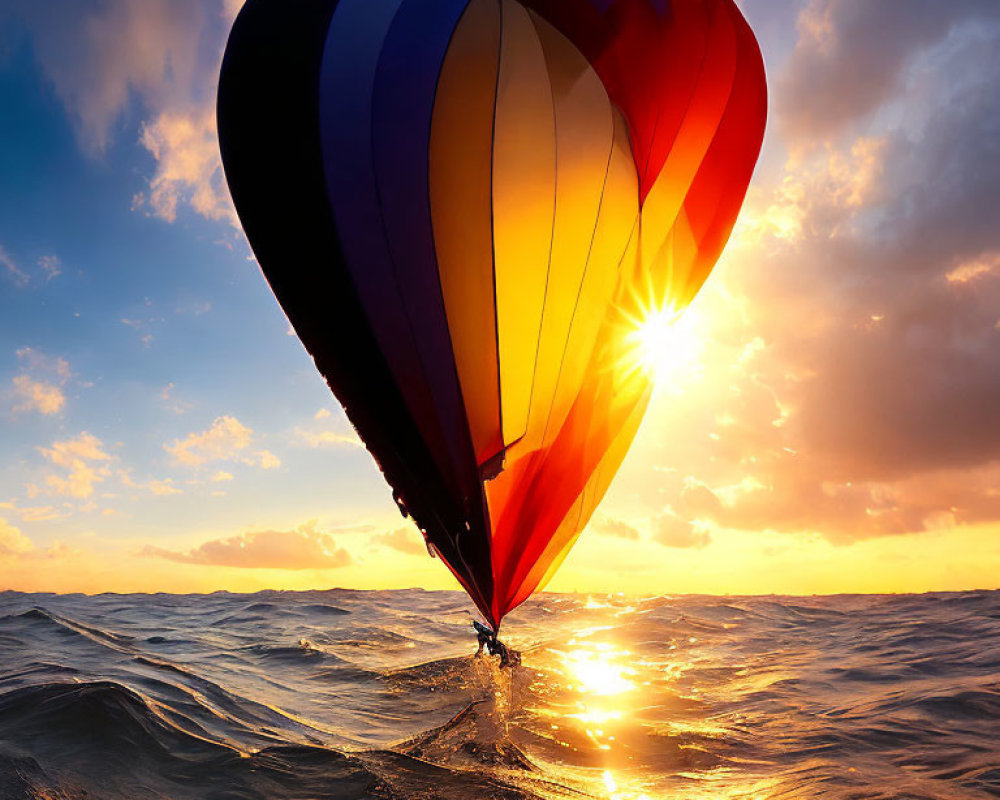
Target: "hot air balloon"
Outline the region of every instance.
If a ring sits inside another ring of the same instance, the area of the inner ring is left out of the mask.
[[[218,127],[226,178],[249,243],[281,306],[382,471],[403,513],[411,517],[493,627],[551,576],[584,528],[626,453],[648,404],[653,379],[640,354],[642,326],[680,313],[701,287],[729,238],[759,152],[767,111],[762,57],[752,32],[731,0],[248,0],[233,26],[222,66],[218,99]]]

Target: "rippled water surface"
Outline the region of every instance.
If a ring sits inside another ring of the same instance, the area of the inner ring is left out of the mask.
[[[62,800],[415,798],[605,798],[612,800],[667,798],[1000,798],[1000,594],[996,592],[819,598],[593,597],[542,595],[505,620],[505,639],[524,653],[521,668],[501,671],[490,658],[477,659],[465,595],[449,593],[332,591],[299,593],[69,596],[0,593],[0,799]]]

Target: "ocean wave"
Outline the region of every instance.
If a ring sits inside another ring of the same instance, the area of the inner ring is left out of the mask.
[[[524,665],[511,673],[488,657],[477,658],[463,598],[457,593],[332,591],[298,593],[67,596],[0,593],[0,799],[99,800],[343,799],[639,798],[858,800],[871,798],[957,800],[1000,797],[996,719],[1000,719],[1000,593],[815,598],[591,597],[546,594],[533,599],[504,623],[508,643],[524,652]]]

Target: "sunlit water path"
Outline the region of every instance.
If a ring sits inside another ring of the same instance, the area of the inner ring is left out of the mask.
[[[268,798],[603,798],[607,800],[754,798],[1000,798],[1000,592],[817,598],[593,597],[542,595],[505,620],[505,639],[524,653],[521,669],[500,671],[490,658],[474,659],[475,641],[464,596],[457,593],[333,591],[329,592],[75,597],[0,593],[0,797],[4,800]]]

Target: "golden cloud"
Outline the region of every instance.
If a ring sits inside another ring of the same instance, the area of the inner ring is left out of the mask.
[[[6,519],[0,517],[0,557],[9,556],[19,556],[30,552],[35,549],[33,543],[26,537],[21,532],[18,528],[8,523]]]
[[[149,188],[149,195],[139,194],[133,198],[133,208],[148,206],[152,215],[169,222],[176,220],[178,204],[185,200],[196,212],[209,219],[225,220],[238,227],[235,211],[225,184],[219,155],[214,105],[199,108],[165,111],[142,128],[141,142],[157,161],[157,167]]]
[[[402,527],[390,532],[376,535],[372,537],[372,541],[409,555],[427,555],[427,547],[420,533],[411,527]]]
[[[188,466],[197,467],[211,461],[222,460],[238,460],[241,456],[241,452],[250,447],[253,437],[253,430],[241,423],[233,416],[223,416],[215,419],[207,430],[200,432],[192,432],[182,440],[175,440],[173,444],[164,445],[164,449],[171,454],[177,463]]]
[[[65,406],[66,398],[62,390],[58,387],[40,380],[33,380],[27,375],[17,375],[13,380],[15,396],[21,400],[13,408],[14,413],[35,411],[44,415],[51,415],[60,413]]]
[[[297,427],[294,432],[295,440],[299,443],[310,448],[319,448],[343,446],[352,447],[364,447],[363,443],[355,432],[346,433],[330,430],[310,430]]]
[[[186,564],[243,568],[297,570],[342,568],[353,564],[353,559],[346,549],[339,547],[331,534],[318,531],[316,521],[310,521],[291,531],[271,530],[245,533],[227,538],[209,541],[187,552],[173,551],[153,546],[146,546],[140,554]]]
[[[55,442],[49,448],[39,447],[39,452],[55,465],[64,469],[64,474],[49,474],[44,480],[49,492],[76,498],[89,498],[94,490],[94,485],[103,481],[110,475],[110,468],[104,463],[110,460],[111,456],[103,450],[103,444],[98,438],[84,431],[73,439]],[[34,494],[40,493],[36,486]]]
[[[52,415],[60,413],[66,405],[66,397],[62,388],[72,375],[68,362],[60,357],[53,358],[34,348],[26,347],[15,351],[22,373],[12,378],[14,403],[13,413],[35,412],[45,415]]]
[[[602,515],[590,524],[595,533],[607,536],[626,539],[633,541],[638,541],[641,537],[637,528],[630,524],[622,520],[606,515]]]

